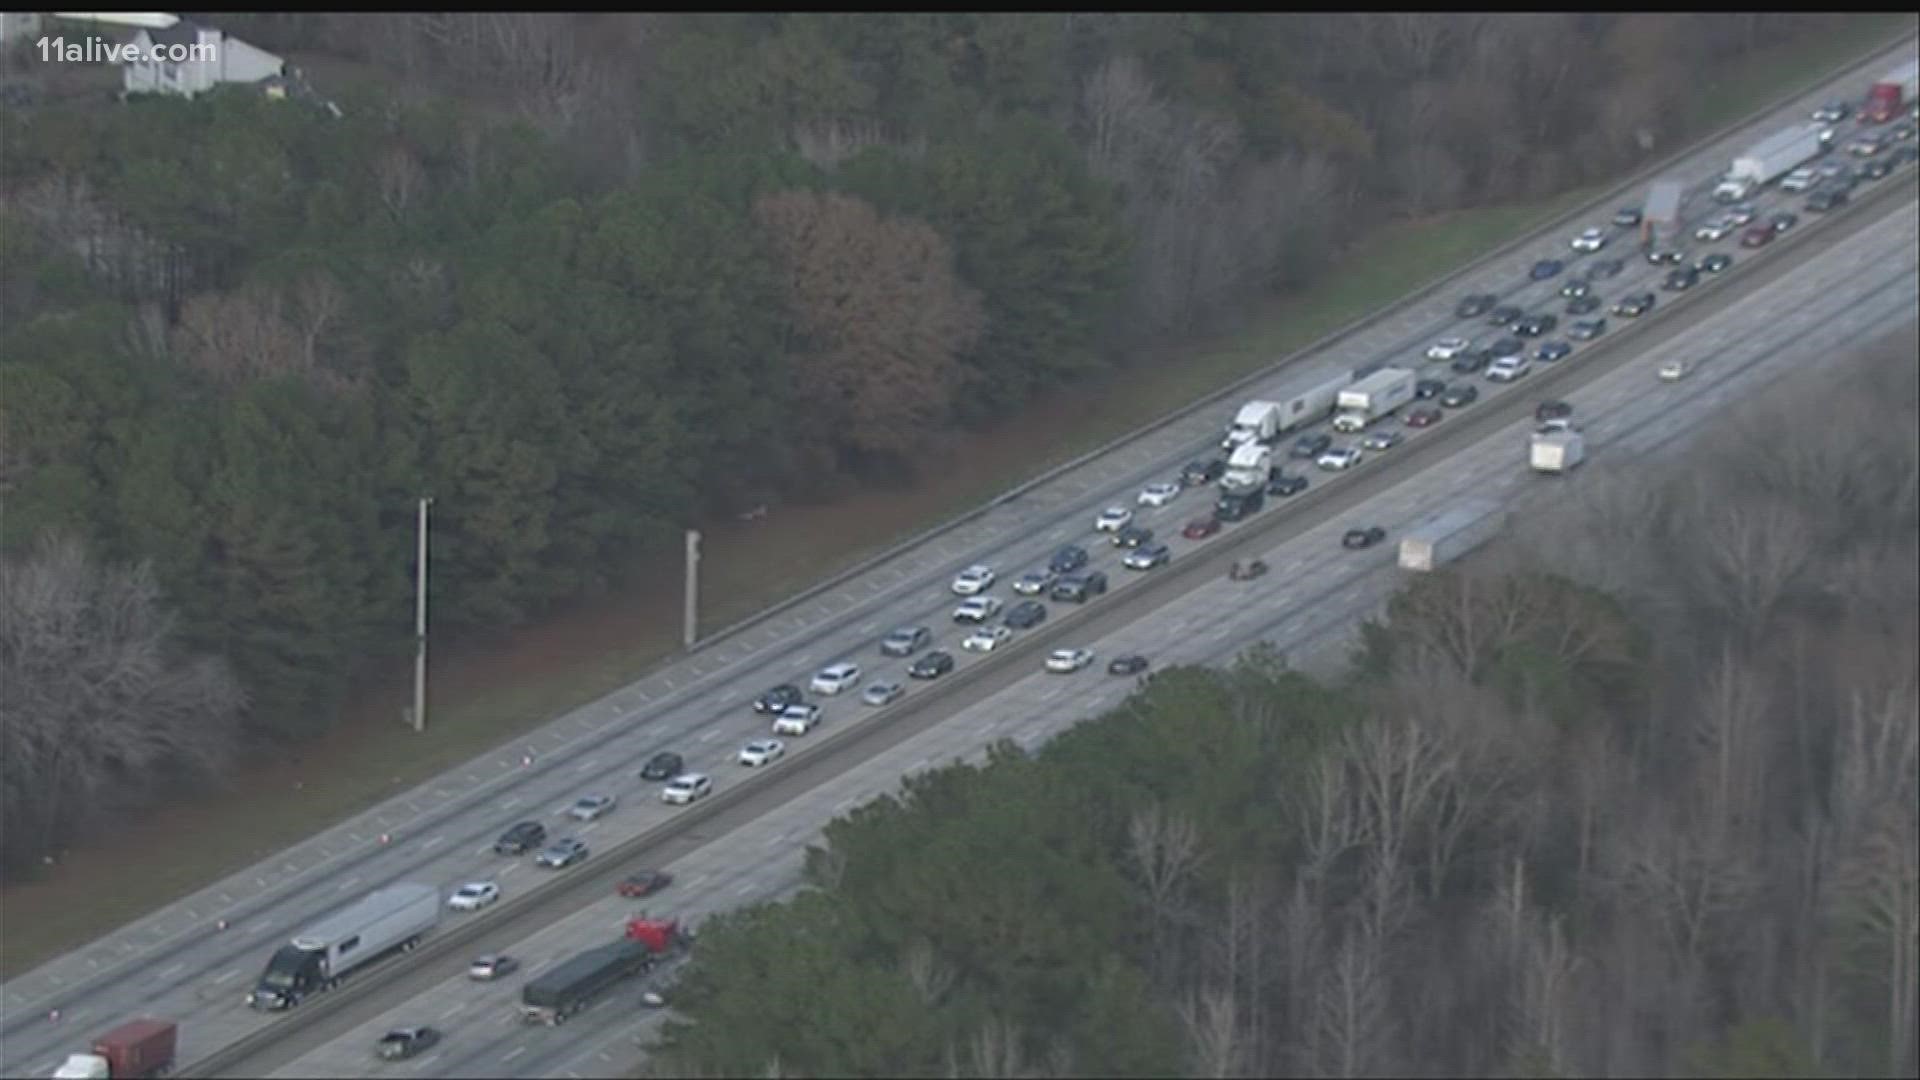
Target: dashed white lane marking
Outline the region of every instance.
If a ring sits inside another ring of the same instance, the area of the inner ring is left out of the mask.
[[[231,969],[213,978],[212,982],[217,985],[228,981],[239,975],[238,969]]]

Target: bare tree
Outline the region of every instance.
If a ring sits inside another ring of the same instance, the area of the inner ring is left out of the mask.
[[[407,146],[397,143],[390,146],[373,159],[372,166],[375,184],[382,204],[394,221],[404,223],[416,198],[423,194],[427,177],[417,158]]]
[[[1213,1078],[1225,1078],[1243,1075],[1246,1069],[1246,1035],[1236,995],[1226,988],[1210,987],[1191,994],[1175,1006],[1191,1043],[1196,1075]]]
[[[1889,800],[1877,807],[1850,856],[1843,863],[1841,879],[1836,895],[1836,916],[1843,926],[1865,938],[1864,956],[1879,959],[1886,1005],[1886,1076],[1907,1076],[1915,1074],[1916,976],[1920,971],[1920,825],[1911,796],[1899,802]]]
[[[1311,1035],[1312,1056],[1317,1075],[1350,1078],[1392,1071],[1385,1052],[1391,1044],[1393,1022],[1382,967],[1382,943],[1360,930],[1347,935],[1320,978]]]

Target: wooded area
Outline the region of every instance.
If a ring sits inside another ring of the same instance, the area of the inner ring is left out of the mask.
[[[1346,679],[1319,685],[1256,651],[1232,670],[1166,669],[1113,712],[1067,731],[1030,757],[1006,743],[982,766],[955,765],[909,777],[900,793],[851,810],[808,853],[805,888],[793,899],[709,918],[650,1067],[657,1076],[1889,1076],[1914,1076],[1920,869],[1920,505],[1920,385],[1910,331],[1783,386],[1714,429],[1672,469],[1617,465],[1566,494],[1578,502],[1495,544],[1474,566],[1414,578],[1367,633]],[[1808,414],[1860,422],[1794,423]]]
[[[199,98],[12,108],[0,112],[0,382],[1,547],[18,561],[49,531],[79,541],[104,590],[150,566],[171,665],[224,665],[242,689],[238,750],[304,739],[328,729],[356,672],[409,646],[414,500],[434,496],[435,633],[504,629],[554,603],[590,592],[708,516],[914,476],[956,430],[999,424],[1039,392],[1096,376],[1316,274],[1373,222],[1551,191],[1606,174],[1678,141],[1690,88],[1718,64],[1840,19],[1814,15],[537,15],[235,15],[225,29],[268,48],[351,58],[405,90],[326,86],[343,115],[232,90]],[[0,842],[0,871],[33,862],[85,824],[79,813]]]

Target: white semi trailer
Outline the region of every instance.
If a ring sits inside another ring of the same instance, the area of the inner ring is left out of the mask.
[[[431,884],[401,883],[382,888],[303,931],[275,953],[247,1002],[254,1009],[279,1010],[293,1007],[310,994],[332,988],[359,967],[397,951],[411,950],[421,937],[436,926],[443,908],[439,889]]]
[[[1497,534],[1505,523],[1505,511],[1496,503],[1485,500],[1472,500],[1449,508],[1415,527],[1402,538],[1399,553],[1399,565],[1404,569],[1417,572],[1429,572],[1464,555]]]

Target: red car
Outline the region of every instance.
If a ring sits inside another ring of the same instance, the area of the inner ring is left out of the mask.
[[[1208,517],[1194,519],[1187,524],[1183,530],[1182,534],[1186,539],[1198,540],[1207,538],[1220,531],[1221,523],[1217,518]]]
[[[1740,243],[1743,247],[1754,248],[1763,246],[1771,242],[1775,238],[1776,233],[1772,225],[1767,222],[1750,226],[1741,234]]]
[[[665,872],[652,870],[643,870],[630,875],[618,884],[617,889],[620,896],[628,898],[643,898],[653,895],[670,885],[674,881],[673,876]]]
[[[1414,428],[1422,428],[1433,425],[1441,420],[1444,414],[1440,409],[1429,406],[1424,406],[1410,411],[1405,418],[1404,422],[1407,427]]]

